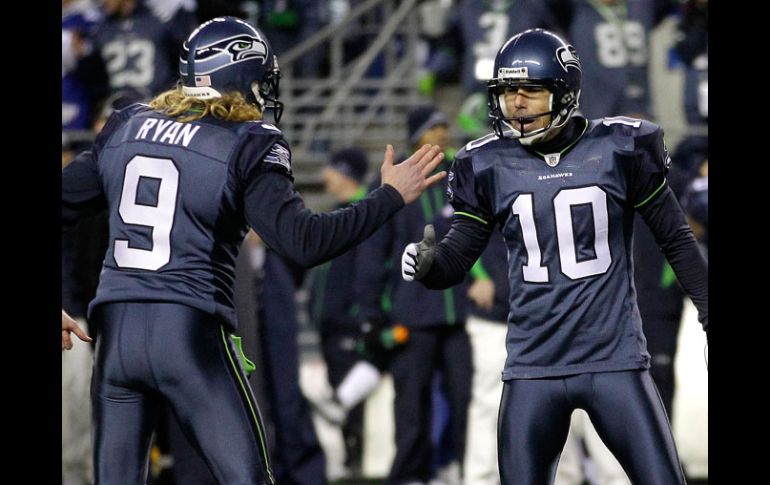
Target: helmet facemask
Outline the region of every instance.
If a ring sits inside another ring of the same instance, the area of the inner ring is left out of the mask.
[[[574,95],[570,92],[557,80],[515,79],[517,80],[494,78],[487,83],[488,91],[489,116],[492,120],[493,127],[497,135],[502,138],[511,138],[518,139],[524,145],[530,145],[543,139],[554,130],[564,126],[578,106],[577,99],[579,95]],[[508,112],[505,100],[505,89],[519,87],[530,87],[545,88],[549,93],[548,111],[527,116],[514,116]],[[522,132],[525,124],[545,115],[550,115],[551,119],[546,126],[526,133]]]
[[[251,90],[258,105],[263,112],[267,109],[271,109],[276,124],[279,123],[285,105],[277,99],[280,95],[279,86],[281,74],[278,68],[276,56],[273,56],[273,69],[269,70],[265,75],[262,82],[254,81],[251,85]]]

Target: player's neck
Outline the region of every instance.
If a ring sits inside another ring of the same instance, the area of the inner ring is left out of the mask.
[[[561,151],[575,142],[579,138],[583,131],[584,123],[581,118],[573,116],[557,134],[549,140],[534,144],[530,147],[540,153],[556,153]]]

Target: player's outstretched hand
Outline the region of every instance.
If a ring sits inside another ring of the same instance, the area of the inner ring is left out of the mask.
[[[381,169],[381,177],[382,183],[391,185],[400,193],[406,205],[415,200],[430,186],[443,179],[446,175],[445,171],[430,175],[445,157],[438,145],[424,145],[403,162],[397,165],[393,165],[394,157],[394,148],[389,144],[386,149],[384,160]]]

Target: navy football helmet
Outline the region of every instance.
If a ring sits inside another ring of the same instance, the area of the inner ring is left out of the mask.
[[[510,38],[497,53],[494,64],[493,78],[487,82],[490,116],[496,134],[500,137],[519,138],[522,144],[530,144],[544,137],[551,129],[563,126],[573,114],[579,103],[581,80],[581,65],[574,47],[555,34],[543,29],[529,29]],[[516,117],[507,111],[503,95],[507,87],[530,86],[545,87],[551,93],[549,111],[525,117]],[[551,114],[551,121],[546,127],[523,134],[523,125],[536,119]]]
[[[256,104],[263,110],[267,107],[273,109],[276,123],[280,120],[284,105],[278,101],[280,73],[275,55],[263,33],[243,20],[233,17],[218,17],[201,24],[183,44],[179,66],[183,91],[185,95],[202,99],[220,98],[225,92],[238,91],[249,101]]]

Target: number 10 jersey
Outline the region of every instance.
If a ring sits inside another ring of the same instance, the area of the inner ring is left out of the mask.
[[[516,140],[488,136],[469,143],[456,157],[449,179],[449,194],[456,213],[499,227],[506,241],[510,284],[507,347],[508,356],[502,379],[547,377],[581,373],[648,368],[649,360],[633,283],[632,238],[634,210],[648,203],[665,189],[669,160],[660,126],[644,121],[628,118],[607,118],[590,121],[577,117],[576,121],[584,132],[575,144],[556,154],[536,153],[536,145],[526,149]]]

